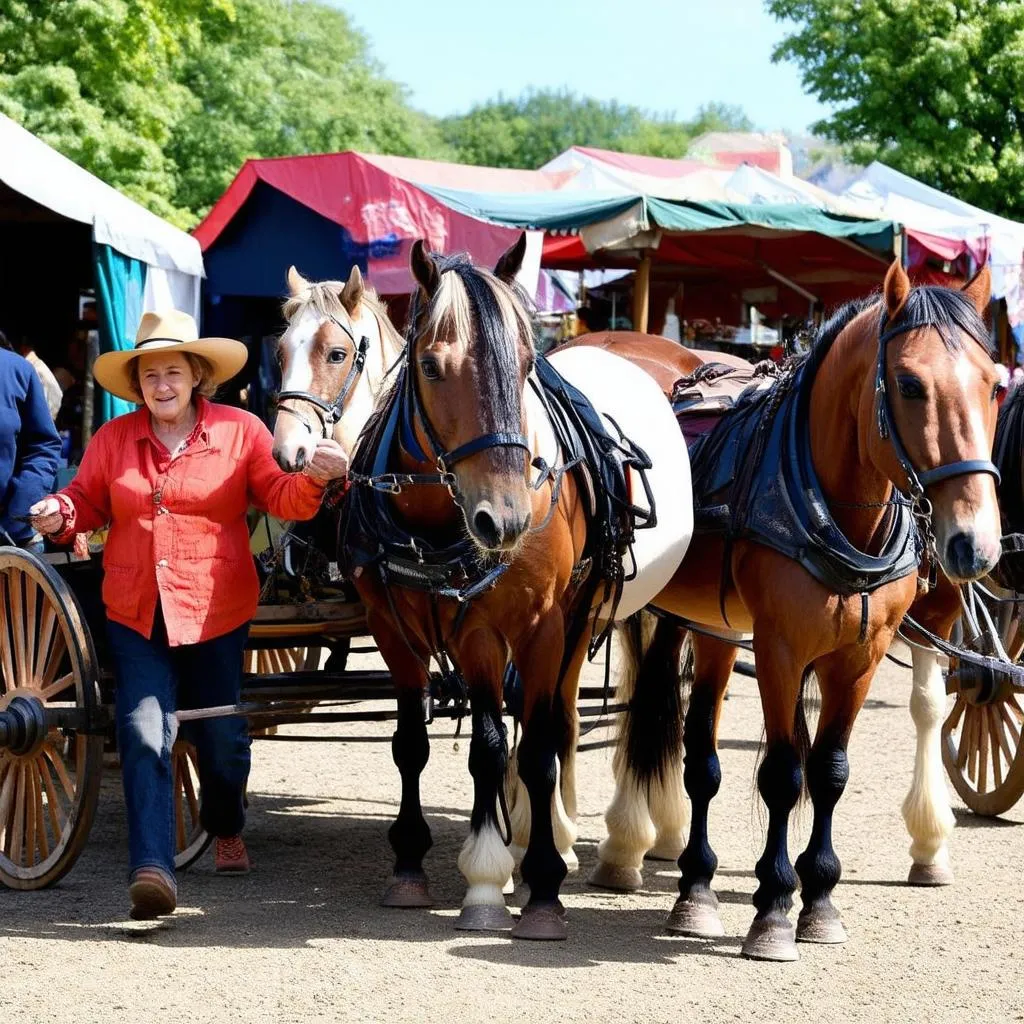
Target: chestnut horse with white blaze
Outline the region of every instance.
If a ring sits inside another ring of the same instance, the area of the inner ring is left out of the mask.
[[[1000,557],[1000,525],[991,452],[1002,382],[990,354],[983,320],[990,291],[985,270],[960,293],[934,287],[914,290],[898,263],[886,276],[882,301],[846,308],[826,326],[796,382],[780,383],[770,401],[786,402],[788,389],[801,389],[810,467],[801,470],[819,495],[811,525],[839,544],[842,558],[874,574],[877,585],[845,593],[793,556],[756,539],[756,532],[727,536],[700,529],[672,583],[651,603],[659,609],[721,635],[722,639],[693,634],[694,677],[683,729],[686,757],[684,781],[692,806],[689,840],[680,857],[680,895],[668,922],[671,932],[701,936],[722,934],[712,883],[717,862],[707,834],[708,807],[721,782],[716,739],[722,700],[737,652],[728,637],[751,633],[766,728],[767,752],[758,774],[758,787],[770,813],[765,851],[757,866],[756,916],[742,949],[750,957],[788,961],[797,957],[795,941],[842,942],[847,937],[830,897],[841,871],[831,840],[831,818],[848,776],[846,751],[849,735],[878,664],[920,589],[907,529],[900,562],[893,547],[899,515],[911,513],[922,526],[928,556],[954,584],[984,576]],[[661,776],[678,740],[678,687],[678,656],[684,628],[664,619],[637,656],[636,687],[620,762],[626,762],[608,824],[613,833],[600,850],[622,850],[651,832],[647,809],[622,793]],[[811,837],[793,872],[787,845],[788,818],[804,783],[804,772],[815,812]],[[813,670],[823,698],[816,736],[806,758],[801,748],[802,684]],[[948,633],[950,604],[936,591],[928,621]],[[804,907],[795,931],[787,918],[799,877]],[[694,473],[714,472],[697,453]],[[834,564],[836,551],[825,551],[816,564]],[[915,693],[929,673],[915,672]],[[615,862],[598,866],[614,874]]]
[[[586,396],[623,453],[631,508],[649,527],[630,535],[625,568],[601,548],[604,522],[590,525],[604,489],[597,465],[572,465],[556,431],[551,369],[537,360],[529,304],[514,281],[524,252],[523,238],[488,273],[461,257],[434,257],[416,243],[411,267],[419,288],[412,300],[407,348],[391,389],[379,402],[354,454],[342,545],[375,638],[398,689],[399,718],[392,749],[402,780],[401,808],[389,835],[397,859],[385,904],[416,907],[430,904],[422,861],[432,842],[420,803],[419,778],[429,755],[423,704],[432,658],[465,686],[473,717],[469,764],[475,785],[471,829],[458,863],[469,883],[458,926],[486,930],[511,926],[502,891],[514,864],[498,824],[508,754],[502,715],[503,681],[510,662],[521,678],[522,700],[518,771],[525,790],[513,809],[522,818],[528,794],[529,838],[521,870],[531,896],[512,935],[532,939],[564,939],[567,929],[558,893],[576,830],[557,799],[558,765],[570,794],[576,734],[575,696],[594,621],[639,610],[668,583],[685,553],[692,529],[687,453],[669,404],[651,376],[614,354],[577,350],[554,354],[555,378]],[[656,522],[646,501],[645,486],[656,504]]]

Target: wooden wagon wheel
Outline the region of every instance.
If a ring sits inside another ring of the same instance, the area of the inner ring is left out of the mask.
[[[53,884],[70,870],[84,847],[96,810],[102,769],[103,735],[77,733],[68,729],[52,729],[26,753],[16,756],[9,750],[0,751],[0,880],[10,888],[35,890]],[[0,710],[5,709],[16,696],[35,697],[48,707],[74,707],[95,715],[100,702],[94,647],[79,604],[66,583],[34,555],[15,548],[0,548]]]
[[[200,820],[198,757],[195,747],[185,739],[177,738],[171,754],[173,784],[175,833],[175,858],[174,863],[176,870],[184,870],[197,860],[205,851],[213,839],[202,826]]]
[[[997,816],[1011,809],[1024,794],[1024,695],[1015,692],[1008,682],[1001,681],[991,701],[980,702],[975,694],[953,689],[954,704],[942,728],[942,755],[947,772],[959,796],[972,811],[983,816]],[[992,614],[1007,654],[1015,662],[1019,662],[1024,651],[1024,604],[999,604]],[[1010,596],[1008,592],[997,591],[1000,596]]]

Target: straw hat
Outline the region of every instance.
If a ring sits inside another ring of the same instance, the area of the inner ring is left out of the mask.
[[[142,398],[131,385],[131,362],[144,353],[171,350],[203,356],[213,367],[212,380],[217,385],[235,376],[244,366],[248,357],[248,351],[242,342],[224,338],[199,338],[195,322],[191,316],[178,310],[171,310],[163,313],[145,312],[139,325],[134,349],[103,353],[96,358],[93,369],[94,378],[105,390],[118,397],[137,403]]]

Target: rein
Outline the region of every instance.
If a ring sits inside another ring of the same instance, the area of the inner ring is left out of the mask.
[[[345,404],[364,370],[370,343],[369,339],[365,334],[357,341],[352,331],[336,317],[332,314],[327,314],[330,320],[350,337],[355,347],[355,353],[352,364],[333,403],[328,403],[312,393],[296,390],[282,391],[278,393],[278,411],[287,413],[298,419],[306,428],[310,434],[314,433],[312,425],[299,411],[282,404],[282,400],[299,400],[312,405],[317,411],[321,431],[324,439],[331,436],[333,426],[340,421],[344,411]]]

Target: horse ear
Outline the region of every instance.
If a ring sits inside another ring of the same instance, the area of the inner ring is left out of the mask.
[[[518,274],[522,266],[526,251],[526,232],[524,231],[517,240],[499,259],[494,269],[495,276],[506,282],[511,282]]]
[[[291,297],[296,297],[309,289],[309,282],[299,273],[293,264],[287,271],[287,283]]]
[[[972,303],[980,316],[985,316],[988,311],[991,295],[991,273],[987,263],[976,274],[963,288],[962,292]]]
[[[354,313],[362,299],[364,292],[364,282],[358,265],[353,265],[348,280],[340,292],[340,301],[351,317]]]
[[[907,300],[911,290],[911,284],[909,278],[900,261],[896,259],[891,265],[886,275],[883,288],[884,298],[889,319],[894,320]]]
[[[410,262],[412,274],[429,299],[432,298],[439,286],[440,278],[436,263],[432,255],[428,252],[422,239],[417,239],[412,246]]]

